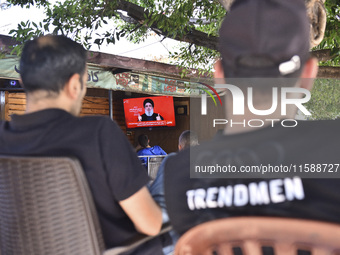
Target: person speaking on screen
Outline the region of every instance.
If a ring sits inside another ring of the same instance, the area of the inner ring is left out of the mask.
[[[154,103],[152,99],[147,98],[147,99],[144,100],[143,105],[145,112],[144,114],[140,115],[138,113],[138,121],[151,121],[160,120],[164,120],[164,118],[158,113],[154,113]]]

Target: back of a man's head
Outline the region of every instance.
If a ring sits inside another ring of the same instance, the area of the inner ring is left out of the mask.
[[[73,74],[78,74],[82,77],[86,68],[86,61],[87,57],[86,50],[79,44],[66,37],[62,36],[49,35],[47,36],[40,37],[26,43],[23,50],[20,62],[20,73],[24,88],[26,92],[32,92],[38,90],[44,90],[54,92],[59,92],[64,86]]]
[[[143,147],[144,148],[146,148],[149,144],[149,139],[147,135],[143,134],[141,134],[140,136],[139,134],[138,141],[139,145]]]
[[[219,48],[222,58],[222,62],[225,78],[274,77],[295,77],[299,76],[302,67],[309,57],[309,51],[310,45],[309,41],[310,29],[310,25],[307,16],[304,0],[235,0],[222,24],[219,32],[220,36]]]
[[[179,149],[182,150],[189,147],[198,145],[198,138],[195,132],[188,130],[186,130],[182,132],[179,138]]]

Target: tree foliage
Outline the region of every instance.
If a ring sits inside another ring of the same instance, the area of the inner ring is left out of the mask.
[[[333,119],[340,118],[340,80],[330,79],[316,79],[313,88],[311,92],[311,99],[306,105],[307,109],[313,114],[308,118],[313,120],[322,119]]]
[[[58,2],[53,5],[46,0],[8,0],[12,4],[28,8],[33,5],[44,7],[47,18],[39,25],[29,21],[20,23],[17,29],[10,32],[20,41],[28,40],[35,36],[48,33],[69,35],[89,48],[94,44],[100,45],[114,43],[123,37],[132,42],[137,43],[143,41],[153,32],[164,38],[171,38],[183,42],[178,49],[170,54],[175,63],[181,66],[195,68],[199,68],[210,71],[214,61],[219,55],[217,51],[218,29],[226,11],[218,0],[108,0],[67,0]],[[332,57],[327,59],[326,64],[337,65],[340,59],[339,48],[340,36],[338,32],[339,22],[339,5],[337,0],[326,0],[326,7],[328,16],[326,36],[322,43],[314,50],[328,49]]]

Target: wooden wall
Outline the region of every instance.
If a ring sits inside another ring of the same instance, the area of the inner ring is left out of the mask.
[[[86,96],[83,102],[81,111],[80,116],[103,115],[109,115],[109,106],[107,98],[93,97]],[[6,100],[5,119],[10,120],[12,114],[24,114],[26,107],[26,97],[25,93],[21,92],[10,92],[6,91]]]
[[[109,115],[109,102],[107,98],[93,97],[86,96],[83,101],[80,116],[84,116],[101,115]]]
[[[21,92],[22,93],[17,92],[15,93],[6,91],[5,94],[6,107],[5,110],[5,118],[6,120],[10,120],[10,116],[13,114],[24,114],[26,107],[26,97],[25,93]]]

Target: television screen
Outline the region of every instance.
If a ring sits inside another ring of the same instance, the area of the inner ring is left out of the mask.
[[[175,121],[174,106],[173,97],[169,96],[156,96],[152,97],[132,98],[123,100],[126,126],[130,129],[135,128],[150,127],[175,126]]]

